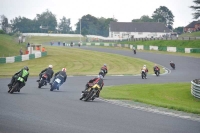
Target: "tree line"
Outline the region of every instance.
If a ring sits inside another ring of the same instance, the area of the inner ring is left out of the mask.
[[[87,35],[98,35],[107,37],[109,34],[109,25],[111,21],[116,22],[119,20],[112,18],[108,18],[100,17],[102,18],[97,18],[89,14],[82,16],[79,21],[75,24],[76,28],[73,32],[71,25],[71,19],[64,16],[61,18],[59,23],[57,22],[56,15],[54,15],[51,11],[47,10],[40,14],[36,14],[36,16],[34,19],[30,19],[25,17],[18,16],[20,17],[15,17],[14,19],[10,20],[10,23],[5,15],[1,15],[0,20],[0,24],[2,28],[3,32],[4,30],[5,32],[7,27],[11,27],[13,32],[32,33],[63,33],[74,34],[78,34]],[[168,28],[177,32],[182,33],[183,31],[183,27],[178,27],[174,29],[173,28],[174,16],[171,10],[164,6],[161,6],[158,8],[153,12],[151,17],[147,15],[143,15],[138,19],[133,19],[132,22],[156,22],[165,23]],[[195,19],[199,18],[200,14],[199,8],[200,0],[194,0],[193,2],[197,5],[195,6],[189,6],[196,11],[193,15]]]

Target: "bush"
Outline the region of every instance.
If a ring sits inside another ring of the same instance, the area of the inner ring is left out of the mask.
[[[0,34],[4,34],[6,33],[2,30],[0,30]]]

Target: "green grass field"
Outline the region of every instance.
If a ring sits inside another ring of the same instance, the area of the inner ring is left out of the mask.
[[[200,40],[150,40],[146,41],[134,41],[120,42],[123,44],[129,44],[142,45],[146,45],[150,46],[148,45],[157,46],[166,46],[185,48],[200,48]]]
[[[15,38],[7,35],[0,34],[0,57],[7,57],[19,55],[19,51],[22,46],[23,51],[24,50],[25,52],[25,45],[26,47],[25,43],[21,44],[18,44],[15,40]]]
[[[61,37],[45,36],[33,36],[25,38],[28,39],[25,41],[35,44],[40,43],[38,44],[49,43],[50,45],[50,42],[54,42],[55,43],[56,41],[56,44],[59,40],[62,44],[63,42],[67,43],[74,42],[79,42],[80,40],[80,38],[78,37]],[[81,41],[84,42],[86,42],[86,37],[81,37]]]
[[[199,32],[186,33],[181,34],[179,37],[200,37],[200,32],[198,31]]]
[[[77,48],[63,47],[55,47],[47,46],[46,49],[48,53],[49,54],[45,57],[36,59],[22,62],[18,62],[10,64],[0,64],[0,75],[11,75],[22,67],[26,65],[29,66],[30,70],[30,75],[35,76],[39,74],[41,70],[45,68],[51,63],[54,67],[54,71],[58,71],[62,68],[66,66],[68,75],[97,75],[99,71],[101,66],[106,63],[108,65],[108,69],[109,71],[108,75],[127,74],[139,74],[141,68],[145,63],[149,69],[149,73],[153,73],[153,69],[154,63],[144,60],[128,57],[115,54],[104,53],[102,52],[97,52],[86,50],[82,50]],[[162,68],[161,70],[162,74],[164,71]]]
[[[190,90],[191,83],[167,83],[165,84],[136,84],[124,85],[108,87],[104,87],[101,93],[101,97],[108,99],[128,100],[140,102],[166,108],[182,111],[193,113],[200,114],[200,99],[195,98],[191,95]]]

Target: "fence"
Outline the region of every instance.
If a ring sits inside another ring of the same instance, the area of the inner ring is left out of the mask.
[[[33,54],[20,55],[20,56],[6,57],[1,57],[0,60],[0,64],[6,63],[10,63],[19,62],[32,59],[39,58],[47,55],[47,52],[37,52]]]
[[[191,94],[195,97],[200,99],[200,79],[196,79],[192,81],[191,82]],[[198,83],[198,84],[197,85],[197,83]]]

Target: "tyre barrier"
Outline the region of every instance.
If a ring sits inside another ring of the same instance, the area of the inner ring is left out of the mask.
[[[195,97],[200,99],[200,79],[196,79],[192,81],[191,82],[191,94]]]

